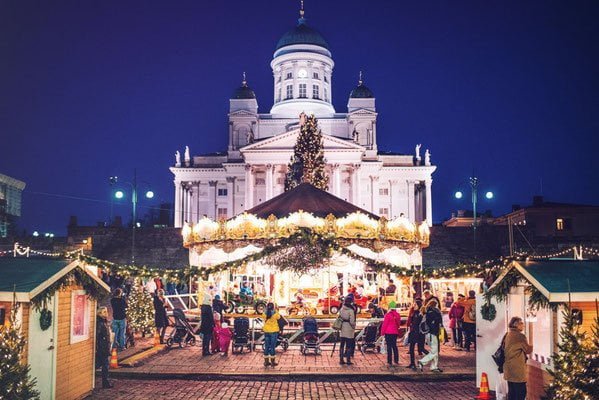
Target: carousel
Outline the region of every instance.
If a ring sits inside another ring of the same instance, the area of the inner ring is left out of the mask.
[[[281,307],[286,307],[289,314],[308,314],[336,312],[339,297],[353,293],[358,306],[364,309],[369,301],[374,301],[383,306],[406,307],[411,300],[411,269],[422,264],[422,249],[429,245],[429,229],[425,221],[417,226],[404,217],[391,220],[376,216],[308,183],[302,184],[228,220],[216,221],[206,217],[192,225],[186,224],[182,231],[184,246],[189,249],[190,265],[199,267],[201,278],[198,284],[200,296],[207,290],[224,295],[229,311],[262,310],[266,301],[272,301]]]

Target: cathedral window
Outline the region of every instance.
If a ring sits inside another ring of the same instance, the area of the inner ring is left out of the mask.
[[[219,188],[218,191],[218,196],[227,196],[227,189],[225,188]]]
[[[324,88],[324,99],[327,103],[329,101],[328,92],[327,88]]]
[[[277,83],[280,83],[281,81],[281,76],[279,75],[277,79]]]
[[[389,189],[387,188],[379,188],[379,195],[382,196],[388,196],[389,194]]]
[[[389,210],[388,208],[380,208],[379,210],[379,214],[380,216],[384,216],[388,218]]]
[[[277,97],[276,102],[280,102],[281,100],[281,88],[278,88],[277,91]]]
[[[328,83],[328,79],[326,75],[324,77],[324,82]]]
[[[227,208],[219,208],[221,207],[217,208],[217,219],[227,219]]]
[[[299,98],[307,98],[307,85],[305,84],[299,84]]]
[[[314,72],[313,75],[313,79],[319,79],[319,75],[318,72]]]
[[[288,72],[286,75],[286,80],[292,79],[293,78],[293,74],[292,72]]]
[[[292,99],[293,97],[293,86],[291,85],[287,85],[286,88],[286,99]]]
[[[315,99],[320,99],[319,90],[319,86],[317,85],[313,85],[313,96],[311,96]]]

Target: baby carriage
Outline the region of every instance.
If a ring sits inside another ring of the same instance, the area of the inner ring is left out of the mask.
[[[312,351],[316,354],[321,354],[317,322],[314,317],[307,317],[303,319],[303,342],[300,348],[300,352],[305,355]]]
[[[180,348],[185,344],[191,346],[195,345],[196,341],[196,338],[193,332],[193,329],[187,320],[181,308],[174,308],[173,311],[173,317],[175,321],[174,328],[170,333],[166,341],[166,345],[170,348],[173,344],[178,343]]]
[[[248,351],[252,350],[250,339],[249,318],[245,317],[239,317],[234,319],[233,340],[232,353],[242,353],[245,347]]]
[[[377,344],[378,340],[378,335],[380,327],[380,322],[371,322],[365,327],[363,336],[360,339],[358,345],[358,349],[363,353],[370,350],[380,352],[381,348],[379,344]]]
[[[126,324],[125,337],[125,348],[135,347],[135,340],[134,333],[129,323]]]

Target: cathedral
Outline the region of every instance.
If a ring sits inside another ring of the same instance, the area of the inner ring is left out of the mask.
[[[205,215],[213,219],[228,219],[283,192],[287,169],[300,129],[300,113],[313,114],[317,117],[323,136],[324,155],[329,182],[328,191],[338,197],[374,214],[392,219],[403,215],[416,223],[424,221],[432,225],[432,174],[437,167],[431,164],[429,149],[421,156],[420,145],[416,145],[414,154],[403,154],[379,150],[377,144],[377,116],[374,93],[364,84],[361,73],[357,84],[349,95],[346,112],[337,112],[332,103],[332,84],[334,64],[329,45],[322,35],[308,25],[302,9],[296,26],[281,37],[278,41],[270,64],[273,72],[273,104],[269,113],[259,113],[256,95],[244,78],[229,100],[228,147],[227,152],[191,156],[189,147],[185,148],[183,156],[177,151],[174,165],[170,169],[174,176],[175,196],[175,227],[182,227],[185,222],[195,223]]]

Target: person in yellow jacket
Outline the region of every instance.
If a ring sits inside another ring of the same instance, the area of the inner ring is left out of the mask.
[[[469,353],[471,344],[476,344],[476,292],[470,289],[467,299],[458,299],[457,303],[464,307],[464,313],[462,319],[462,324],[465,340],[465,350]]]
[[[275,359],[275,349],[279,332],[279,321],[281,318],[275,307],[274,303],[268,302],[265,313],[261,315],[264,320],[263,332],[264,334],[264,342],[263,346],[264,350],[264,363],[265,367],[270,365],[274,366],[278,365]]]

